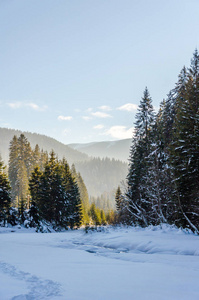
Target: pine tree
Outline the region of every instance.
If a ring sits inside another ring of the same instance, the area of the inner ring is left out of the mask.
[[[123,199],[121,190],[119,186],[118,186],[115,197],[116,204],[116,208],[118,212],[122,210],[123,206]]]
[[[29,193],[28,190],[28,180],[33,169],[33,164],[34,162],[33,157],[33,153],[30,144],[25,136],[21,134],[18,139],[15,135],[10,143],[9,164],[9,179],[11,184],[12,192],[12,201],[15,206],[19,206],[21,197],[23,199],[25,207],[28,206]]]
[[[33,152],[33,164],[34,168],[38,166],[40,167],[41,153],[40,149],[37,143],[36,145]]]
[[[72,229],[74,226],[78,227],[81,225],[82,217],[82,205],[80,197],[79,190],[77,184],[72,176],[71,172],[66,160],[62,160],[62,162],[59,162],[55,155],[56,154],[52,151],[49,159],[45,166],[43,174],[42,174],[37,166],[33,173],[29,185],[32,199],[31,214],[36,224],[41,220],[44,220],[52,224],[53,224],[54,229],[58,230],[60,228],[67,228],[69,225]]]
[[[41,219],[42,212],[40,212],[41,190],[41,178],[42,174],[38,166],[34,168],[34,170],[29,181],[29,186],[31,197],[31,201],[30,212],[29,212],[31,220],[31,226],[35,227],[34,226],[39,224],[39,222]]]
[[[11,189],[10,184],[8,180],[7,176],[5,172],[5,168],[1,159],[1,156],[0,159],[0,222],[2,222],[2,220],[5,227],[6,221],[8,221],[9,215],[9,210],[11,205],[11,201],[10,190]]]
[[[74,179],[77,183],[80,194],[80,198],[82,203],[82,208],[83,220],[82,220],[84,224],[88,224],[89,222],[89,218],[88,214],[89,208],[89,197],[87,189],[82,177],[81,174],[76,172],[75,165],[73,164],[71,168],[71,172]]]
[[[105,215],[104,210],[101,209],[100,213],[101,221],[101,225],[106,225],[106,219]]]
[[[18,195],[17,175],[18,169],[18,161],[19,153],[18,140],[16,136],[15,135],[10,143],[10,146],[9,151],[10,149],[9,156],[9,170],[8,172],[9,176],[9,180],[12,188],[11,193],[12,200],[13,204],[15,202]]]
[[[181,75],[177,86],[176,107],[176,115],[173,132],[173,141],[171,145],[171,163],[173,167],[173,171],[174,175],[180,212],[180,226],[189,226],[194,230],[199,227],[199,223],[198,219],[199,215],[199,155],[198,157],[199,149],[198,147],[199,143],[199,123],[198,119],[199,111],[199,56],[196,49],[191,62],[191,66],[186,77]]]
[[[57,182],[58,178],[57,177],[57,172],[58,162],[54,152],[52,151],[50,154],[50,158],[48,163],[46,164],[45,169],[41,177],[41,183],[40,187],[41,187],[39,194],[39,210],[41,214],[42,218],[49,222],[53,223],[57,217],[56,216],[56,208],[59,189]]]
[[[90,207],[90,211],[89,213],[95,226],[97,226],[101,225],[101,214],[99,208],[98,210],[93,202]]]
[[[29,187],[29,183],[27,174],[27,170],[25,164],[23,160],[19,160],[18,163],[18,169],[16,181],[17,189],[17,204],[18,208],[21,207],[21,201],[23,201],[23,205],[24,209],[27,208],[28,208],[28,203]]]
[[[131,214],[131,218],[133,223],[137,223],[143,226],[148,226],[147,214],[150,208],[149,207],[151,204],[150,199],[148,199],[145,187],[145,180],[147,172],[147,158],[150,153],[151,142],[151,138],[152,129],[154,125],[154,113],[151,99],[147,87],[144,92],[144,95],[141,101],[136,115],[135,132],[131,149],[130,154],[129,172],[127,178],[128,190],[126,195],[128,199],[128,209]]]
[[[34,163],[34,159],[33,152],[31,148],[30,144],[24,134],[21,134],[18,139],[19,155],[19,160],[24,161],[24,162],[26,169],[27,173],[27,177],[29,178],[33,170]]]
[[[71,228],[73,228],[75,226],[79,227],[81,225],[82,221],[83,214],[82,213],[82,203],[79,190],[78,185],[75,179],[72,175],[70,171],[68,172],[67,172],[65,177],[67,180],[66,182],[68,199],[69,207],[68,205],[69,219],[69,223]]]
[[[129,219],[129,215],[128,202],[125,201],[125,198],[123,194],[122,193],[120,186],[118,186],[118,187],[115,194],[115,198],[117,214],[117,223],[129,224],[130,220]]]

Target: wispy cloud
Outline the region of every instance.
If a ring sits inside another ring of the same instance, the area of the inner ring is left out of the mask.
[[[110,106],[103,105],[104,106],[97,107],[101,110],[106,111],[111,111],[112,110]]]
[[[74,118],[71,116],[64,116],[60,115],[59,117],[58,115],[58,120],[61,121],[70,121]]]
[[[86,121],[88,121],[92,119],[92,117],[88,116],[82,116],[82,119]]]
[[[111,115],[104,112],[96,111],[98,112],[92,112],[91,115],[98,118],[106,118],[113,117]]]
[[[104,125],[100,124],[95,126],[92,128],[99,130],[104,128]]]
[[[131,103],[128,103],[124,104],[124,105],[117,108],[117,110],[119,110],[131,112],[137,110],[138,106],[135,104]]]
[[[46,105],[42,106],[37,105],[36,103],[30,102],[26,102],[14,101],[16,102],[12,102],[8,103],[8,106],[13,109],[17,109],[27,107],[33,109],[31,110],[40,111],[44,111],[48,108],[47,107]]]
[[[113,138],[119,139],[123,139],[132,138],[134,129],[133,127],[129,128],[128,128],[125,126],[115,125],[117,126],[113,126],[109,129],[104,132],[104,135],[108,135],[112,137]]]
[[[43,105],[45,106],[40,106],[34,103],[27,103],[24,105],[34,110],[39,111],[45,111],[47,108],[47,106]]]
[[[23,106],[22,103],[23,102],[18,102],[20,101],[16,102],[8,103],[8,106],[13,109],[15,109],[19,108]]]

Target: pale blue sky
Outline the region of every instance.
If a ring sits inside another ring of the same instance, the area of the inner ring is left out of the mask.
[[[110,140],[131,137],[136,107],[140,102],[145,86],[149,89],[154,106],[158,107],[160,102],[174,86],[180,71],[184,65],[189,66],[192,55],[199,42],[199,0],[23,0],[0,0],[0,126],[49,135],[66,144],[75,142],[80,143],[95,141]]]

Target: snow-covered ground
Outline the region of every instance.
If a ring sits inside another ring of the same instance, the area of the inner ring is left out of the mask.
[[[29,229],[0,228],[0,300],[34,300],[46,299],[59,300],[155,300],[199,300],[199,236],[169,226],[145,228],[109,228],[101,232],[85,233],[83,229],[58,233],[36,233]]]

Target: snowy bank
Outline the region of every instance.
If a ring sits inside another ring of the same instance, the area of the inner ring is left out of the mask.
[[[199,299],[199,288],[198,284],[199,274],[199,237],[190,232],[181,230],[171,226],[165,225],[161,227],[137,228],[108,228],[101,232],[94,232],[86,234],[83,229],[58,233],[43,234],[34,232],[30,229],[18,228],[0,228],[0,299],[5,300],[41,299],[64,300],[107,300],[114,300],[151,299],[164,300],[173,299],[192,300]]]

